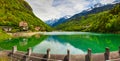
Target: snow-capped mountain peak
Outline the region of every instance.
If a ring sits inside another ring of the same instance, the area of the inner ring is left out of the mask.
[[[67,20],[76,17],[80,15],[83,16],[88,14],[91,14],[91,13],[98,13],[98,12],[104,11],[104,10],[107,10],[107,8],[109,9],[111,9],[111,7],[113,7],[114,6],[114,4],[116,4],[116,3],[120,3],[120,0],[115,0],[113,3],[109,3],[109,4],[103,4],[99,2],[91,6],[88,9],[84,10],[78,14],[76,14],[72,16],[71,15],[66,15],[67,16],[61,17],[61,18],[57,18],[57,19],[51,19],[51,20],[46,21],[47,24],[51,26],[56,26],[57,25],[67,21]],[[113,3],[115,3],[113,4]],[[106,7],[108,7],[106,8]],[[113,4],[113,5],[112,4]],[[105,9],[106,8],[106,9]]]
[[[112,2],[112,4],[120,3],[120,0],[114,0],[116,1]]]
[[[67,15],[63,17],[63,18],[67,19],[71,17],[71,15]]]
[[[67,15],[65,16],[60,18],[54,19],[49,20],[44,23],[46,23],[51,26],[55,26],[62,23],[66,21],[67,18],[68,20],[71,16],[72,15]]]
[[[100,3],[96,3],[94,6],[94,8],[100,7],[104,5]]]
[[[92,10],[92,9],[104,6],[105,5],[101,3],[97,3],[87,9],[82,11],[83,12],[87,12]]]

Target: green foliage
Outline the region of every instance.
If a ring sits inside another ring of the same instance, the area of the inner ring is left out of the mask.
[[[118,5],[110,11],[111,14],[115,14],[114,15],[119,13],[120,11],[120,4]]]
[[[0,42],[7,39],[11,37],[11,36],[2,31],[0,27]]]
[[[23,0],[0,0],[0,26],[10,26],[14,28],[12,29],[19,29],[19,22],[24,21],[26,21],[28,24],[30,30],[34,30],[32,29],[35,28],[37,26],[39,26],[46,31],[51,31],[52,30],[51,27],[50,27],[43,22],[39,19],[32,13],[32,9],[31,8],[28,4],[28,3]]]
[[[120,26],[119,28],[120,24],[120,5],[119,3],[116,7],[111,10],[106,11],[95,14],[92,14],[85,17],[81,17],[81,19],[78,18],[70,20],[67,22],[59,25],[55,27],[55,28],[59,30],[70,31],[80,31],[95,32],[110,33],[116,33],[120,32]]]

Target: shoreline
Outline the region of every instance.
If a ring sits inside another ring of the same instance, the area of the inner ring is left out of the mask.
[[[38,32],[18,32],[14,33],[6,33],[9,35],[15,37],[30,37],[34,35],[40,33]]]
[[[85,33],[89,34],[98,35],[105,34],[112,35],[113,34],[120,35],[120,34],[112,33],[102,33],[88,32],[72,32],[74,31],[70,32],[66,32],[66,31],[61,32],[57,31],[52,31],[54,32],[22,32],[10,33],[6,33],[9,35],[15,37],[30,37],[37,34],[50,35],[66,35],[79,34],[87,34]]]

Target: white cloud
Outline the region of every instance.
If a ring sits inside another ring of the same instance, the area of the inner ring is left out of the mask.
[[[104,4],[110,3],[114,1],[112,0],[26,0],[31,6],[33,9],[34,14],[38,17],[44,21],[49,20],[55,18],[64,17],[62,16],[69,15],[73,15],[80,12],[85,9],[92,5],[94,5],[96,3],[100,2]]]

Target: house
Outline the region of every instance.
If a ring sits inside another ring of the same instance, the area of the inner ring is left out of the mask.
[[[1,27],[3,31],[7,32],[11,32],[12,31],[12,27],[8,26],[0,26]]]
[[[27,31],[28,29],[28,23],[24,21],[20,21],[22,22],[19,22],[19,27],[20,27],[22,31]]]
[[[41,28],[38,26],[36,27],[35,28],[36,31],[40,31]]]

